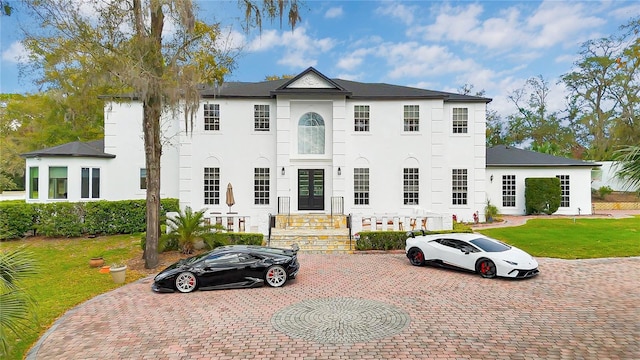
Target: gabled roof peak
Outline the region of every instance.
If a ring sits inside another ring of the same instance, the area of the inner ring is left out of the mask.
[[[293,93],[314,93],[337,94],[350,96],[351,92],[347,90],[343,87],[314,68],[310,67],[286,82],[270,93],[273,94],[271,95]]]

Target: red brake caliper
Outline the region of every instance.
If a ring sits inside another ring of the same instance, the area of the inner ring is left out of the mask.
[[[488,269],[488,267],[486,263],[487,262],[482,262],[481,265],[481,271],[482,273],[486,273]]]

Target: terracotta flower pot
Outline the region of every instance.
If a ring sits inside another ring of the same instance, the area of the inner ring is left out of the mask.
[[[103,266],[105,262],[103,258],[101,257],[93,257],[95,258],[91,258],[89,262],[90,267],[96,268],[94,267],[99,267]]]

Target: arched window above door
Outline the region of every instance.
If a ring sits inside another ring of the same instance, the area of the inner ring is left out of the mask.
[[[301,116],[301,117],[298,123],[298,154],[325,154],[325,123],[323,118],[318,114],[314,112],[310,112]]]

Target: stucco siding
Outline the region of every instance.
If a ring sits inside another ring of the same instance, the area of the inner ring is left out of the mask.
[[[496,167],[491,167],[487,169],[486,175],[489,180],[487,183],[487,195],[492,204],[496,206],[501,214],[510,215],[521,215],[525,214],[525,178],[536,178],[555,177],[559,175],[569,175],[569,207],[560,207],[555,214],[562,215],[587,215],[592,214],[590,185],[591,177],[591,167],[565,167],[561,168],[537,167],[508,168]],[[515,175],[516,179],[516,206],[510,207],[503,206],[502,183],[503,175]]]

